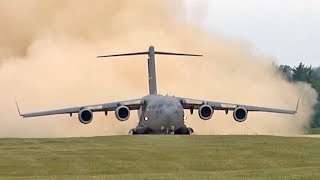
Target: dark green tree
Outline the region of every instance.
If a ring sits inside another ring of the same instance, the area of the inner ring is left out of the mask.
[[[312,66],[306,66],[302,63],[301,62],[298,66],[293,68],[292,73],[293,81],[300,81],[308,83],[320,94],[320,78],[318,75],[319,68],[312,68]],[[318,101],[320,101],[319,97],[318,96]]]
[[[308,83],[317,91],[318,95],[317,99],[318,103],[314,106],[315,112],[315,114],[312,120],[311,126],[314,127],[320,127],[320,67],[314,68],[311,66],[306,66],[305,64],[301,63],[296,67],[292,68],[290,66],[284,65],[277,66],[279,71],[290,81],[296,81],[294,82],[300,81]]]
[[[320,127],[320,104],[319,102],[315,105],[314,110],[315,108],[315,114],[312,121],[311,126],[311,127],[315,128],[316,127]]]
[[[280,64],[279,69],[286,78],[290,81],[294,80],[293,79],[293,71],[291,67],[287,65],[281,65]]]
[[[301,63],[296,67],[294,67],[292,71],[293,71],[293,80],[296,81],[300,81],[304,82],[311,83],[311,77],[313,73],[313,70],[311,66],[306,66],[302,63]]]
[[[315,68],[314,72],[317,77],[320,78],[320,67],[316,67],[318,68]]]
[[[300,81],[305,82],[311,84],[311,85],[317,92],[320,95],[320,68],[312,68],[312,66],[307,66],[302,63],[301,62],[298,66],[293,68],[292,71],[292,77],[293,81]],[[319,101],[318,102],[315,106],[315,114],[313,118],[312,124],[312,127],[320,127],[320,97],[319,95],[317,99]]]

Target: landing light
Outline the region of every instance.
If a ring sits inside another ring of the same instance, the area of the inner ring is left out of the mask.
[[[147,121],[150,119],[147,117],[145,117],[144,120]]]
[[[183,120],[187,120],[187,117],[185,116],[184,115]]]

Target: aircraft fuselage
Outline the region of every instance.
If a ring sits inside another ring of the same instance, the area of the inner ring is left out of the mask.
[[[142,98],[130,100],[111,102],[94,105],[73,107],[39,112],[28,113],[24,114],[20,112],[17,102],[16,103],[19,115],[24,118],[46,116],[60,114],[70,114],[77,113],[80,123],[84,124],[88,124],[92,122],[94,112],[103,112],[107,115],[109,111],[114,111],[116,118],[120,121],[125,121],[129,119],[131,110],[138,110],[138,114],[139,122],[136,128],[130,130],[131,134],[190,134],[194,131],[185,125],[185,119],[184,109],[188,109],[192,115],[194,110],[197,110],[199,117],[203,120],[210,120],[215,110],[228,112],[233,110],[233,117],[236,122],[244,122],[247,118],[248,112],[263,112],[287,114],[296,114],[298,109],[299,99],[295,110],[280,109],[265,107],[227,103],[203,100],[192,99],[183,97],[166,96],[158,95],[157,87],[155,61],[155,55],[194,56],[198,57],[202,55],[156,51],[152,45],[147,51],[98,56],[98,58],[103,58],[125,56],[148,55],[148,69],[149,95]]]
[[[170,96],[152,95],[144,96],[143,100],[146,105],[141,107],[138,113],[139,118],[139,122],[138,126],[134,129],[132,129],[132,134],[190,134],[190,129],[187,128],[184,122],[185,119],[184,110],[179,100],[174,97]]]

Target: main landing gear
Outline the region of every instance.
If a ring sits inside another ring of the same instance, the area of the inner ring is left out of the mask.
[[[151,134],[155,134],[172,135],[190,135],[194,133],[194,130],[190,127],[182,127],[176,130],[175,130],[173,126],[170,128],[165,128],[163,125],[160,132],[156,132],[154,131],[150,128],[141,127],[137,128],[134,128],[129,131],[129,135],[136,135]]]

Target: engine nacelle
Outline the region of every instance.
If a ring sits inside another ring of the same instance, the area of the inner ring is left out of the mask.
[[[234,120],[238,122],[244,122],[247,118],[248,111],[244,108],[242,107],[238,107],[234,110],[233,114]]]
[[[93,112],[91,110],[87,109],[82,109],[78,114],[78,118],[80,122],[84,124],[88,124],[92,122],[93,118]]]
[[[128,107],[126,106],[120,106],[116,108],[115,112],[116,118],[120,121],[125,121],[129,119],[130,115],[130,111]]]
[[[208,120],[212,118],[214,111],[214,110],[211,106],[207,105],[203,105],[199,108],[198,112],[199,116],[202,120]]]

